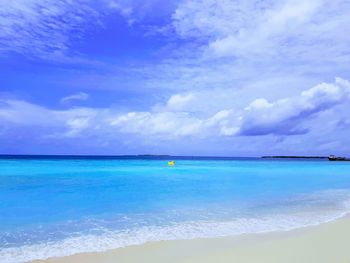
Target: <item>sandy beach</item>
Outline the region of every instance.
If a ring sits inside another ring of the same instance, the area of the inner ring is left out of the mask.
[[[33,261],[44,263],[59,263],[82,262],[86,263],[137,262],[151,262],[155,263],[159,262],[203,262],[207,263],[214,262],[238,262],[245,263],[260,262],[279,263],[300,262],[310,263],[314,262],[321,263],[343,263],[350,262],[350,218],[346,217],[335,221],[320,225],[297,229],[285,232],[278,232],[258,234],[250,234],[238,236],[206,239],[181,240],[154,242],[136,246],[131,246],[100,253],[84,253],[66,257],[49,259],[44,261]]]

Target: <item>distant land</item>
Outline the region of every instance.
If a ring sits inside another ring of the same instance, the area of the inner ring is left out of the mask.
[[[322,156],[263,156],[260,158],[285,158],[292,159],[290,158],[299,159],[326,159],[329,157],[327,156],[328,157]]]

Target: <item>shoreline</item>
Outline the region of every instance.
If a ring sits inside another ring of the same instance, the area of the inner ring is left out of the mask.
[[[52,258],[45,260],[40,260],[32,261],[32,263],[60,263],[83,262],[90,263],[101,262],[103,263],[120,262],[203,262],[207,263],[214,262],[240,262],[244,263],[257,262],[303,262],[307,263],[314,262],[350,262],[350,251],[347,244],[350,244],[350,217],[346,215],[335,220],[314,226],[308,226],[286,231],[278,231],[262,233],[236,235],[236,236],[191,239],[183,240],[174,240],[150,242],[139,245],[133,245],[101,252],[81,253],[69,256]]]

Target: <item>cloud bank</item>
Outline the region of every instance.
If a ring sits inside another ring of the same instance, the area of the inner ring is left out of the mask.
[[[157,104],[152,111],[141,111],[121,112],[112,108],[89,108],[77,107],[64,110],[56,110],[50,109],[24,101],[14,100],[1,100],[0,109],[0,121],[2,125],[13,129],[27,127],[55,128],[55,132],[51,134],[38,134],[38,136],[74,137],[98,136],[103,137],[107,134],[112,141],[121,134],[136,136],[165,141],[190,136],[198,138],[229,136],[253,136],[273,134],[280,135],[294,135],[308,133],[313,127],[307,126],[308,121],[312,120],[321,114],[338,106],[350,103],[350,83],[343,79],[337,78],[334,83],[322,83],[300,93],[299,95],[270,102],[264,98],[255,99],[250,104],[243,108],[233,108],[222,109],[210,115],[202,116],[186,110],[190,101],[196,99],[196,94],[175,94],[162,104]],[[65,100],[82,99],[77,96],[71,96]]]
[[[278,100],[274,102],[270,102],[263,98],[254,100],[245,110],[241,118],[240,134],[245,135],[259,135],[272,134],[270,133],[289,135],[293,134],[308,133],[308,128],[303,127],[303,123],[316,115],[334,107],[342,103],[349,103],[350,97],[350,83],[347,81],[337,77],[334,84],[326,83],[322,83],[302,92],[299,96]]]

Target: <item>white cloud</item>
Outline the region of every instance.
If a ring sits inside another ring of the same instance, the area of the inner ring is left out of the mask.
[[[245,110],[250,111],[265,109],[273,107],[273,104],[268,102],[267,100],[263,98],[260,98],[255,100],[246,107]]]
[[[84,101],[88,99],[89,97],[89,95],[88,94],[83,92],[79,92],[79,93],[74,94],[64,97],[60,100],[61,103],[65,103],[76,100]]]
[[[195,93],[187,94],[174,94],[162,103],[159,103],[149,111],[139,111],[121,112],[113,108],[86,108],[79,107],[57,110],[51,109],[24,101],[4,99],[0,100],[0,123],[3,128],[1,136],[6,136],[6,132],[29,129],[38,131],[38,137],[47,138],[63,138],[92,137],[96,140],[112,141],[122,137],[127,137],[131,140],[137,140],[141,143],[150,142],[173,141],[182,138],[209,139],[229,137],[242,138],[250,136],[257,137],[271,135],[279,136],[316,134],[315,139],[320,132],[326,138],[337,129],[347,129],[350,120],[347,114],[350,103],[350,83],[346,80],[337,77],[334,83],[322,83],[301,92],[297,95],[274,100],[269,100],[265,98],[250,99],[250,103],[237,107],[233,100],[230,108],[221,104],[222,98],[228,95],[214,97],[212,93],[204,93],[199,96]],[[217,106],[210,111],[206,109],[208,101]],[[325,130],[324,124],[328,119],[329,127]],[[228,100],[236,98],[233,94]],[[190,110],[195,106],[195,112]],[[202,106],[205,110],[201,111]]]
[[[167,137],[171,138],[175,136],[183,136],[197,134],[202,121],[193,117],[186,113],[162,112],[163,113],[140,112],[131,112],[124,115],[118,117],[111,121],[111,125],[118,128],[121,132],[128,133],[138,134],[147,136],[150,135],[158,135]]]
[[[1,120],[18,125],[34,125],[32,126],[41,125],[55,125],[56,121],[55,122],[56,117],[54,111],[47,111],[47,109],[41,106],[18,100],[1,100],[0,109],[0,116]]]
[[[173,25],[180,37],[198,40],[209,48],[214,55],[222,57],[229,56],[243,57],[259,55],[265,57],[273,55],[296,56],[302,54],[303,58],[312,57],[321,50],[339,54],[347,48],[344,42],[349,43],[350,38],[340,33],[345,30],[346,24],[350,22],[348,10],[350,6],[348,1],[339,0],[335,1],[313,0],[308,1],[298,0],[270,1],[235,1],[223,0],[219,1],[209,0],[195,0],[181,3],[173,15]],[[337,46],[329,46],[329,42]]]
[[[64,54],[68,53],[71,45],[72,37],[78,39],[82,37],[89,23],[96,24],[99,18],[99,14],[93,6],[88,1],[46,0],[19,0],[15,1],[0,1],[0,52],[14,52],[43,58],[64,56]]]
[[[274,102],[269,102],[265,99],[256,99],[244,110],[240,120],[241,121],[239,133],[243,135],[287,134],[295,134],[307,132],[307,129],[302,125],[307,121],[314,116],[345,102],[350,103],[350,83],[340,78],[336,78],[335,84],[327,83],[322,83],[302,92],[299,96],[284,99],[280,99]]]
[[[0,122],[5,126],[25,127],[54,128],[62,132],[61,136],[65,136],[68,134],[74,134],[78,135],[79,131],[89,128],[94,128],[97,123],[97,119],[93,120],[98,114],[102,114],[101,110],[89,108],[76,108],[65,110],[53,110],[42,106],[19,100],[0,100]],[[89,124],[91,119],[91,125]]]
[[[65,137],[74,137],[94,134],[102,137],[106,134],[114,133],[114,137],[119,133],[131,134],[143,136],[153,136],[167,140],[168,139],[186,136],[207,136],[213,132],[216,133],[223,129],[227,132],[227,123],[226,119],[231,112],[224,110],[205,118],[200,118],[192,114],[185,112],[172,111],[158,112],[135,112],[121,113],[111,108],[74,108],[66,110],[54,110],[23,101],[15,100],[2,100],[0,110],[0,121],[4,126],[17,127],[31,127],[54,128],[60,131],[46,136]]]
[[[300,0],[266,1],[195,0],[180,2],[173,15],[173,26],[178,37],[185,40],[183,45],[176,46],[176,51],[172,54],[171,59],[165,60],[155,69],[153,64],[151,70],[146,72],[146,84],[150,87],[160,87],[166,89],[180,89],[183,93],[198,90],[218,88],[234,89],[242,88],[255,82],[265,82],[275,79],[289,78],[284,84],[285,89],[294,89],[288,84],[302,78],[306,84],[304,88],[311,82],[315,83],[330,79],[336,75],[349,76],[346,70],[350,65],[350,57],[348,53],[348,48],[350,44],[350,35],[342,33],[347,31],[347,26],[350,22],[350,2],[341,0],[331,1],[316,0],[306,1]],[[271,87],[274,91],[278,88]]]
[[[236,32],[231,32],[225,37],[217,39],[210,43],[210,48],[212,48],[215,54],[221,56],[234,55],[259,54],[263,52],[267,52],[270,54],[275,51],[276,45],[281,45],[286,42],[288,38],[297,37],[296,33],[298,33],[300,29],[305,30],[304,26],[309,26],[312,17],[318,10],[322,1],[318,0],[305,1],[299,0],[290,0],[285,2],[280,6],[274,7],[264,10],[256,19],[254,24],[242,28]]]
[[[165,104],[161,103],[162,104],[156,104],[153,108],[154,111],[184,111],[186,108],[186,111],[190,108],[191,104],[195,99],[195,97],[193,93],[178,93],[176,94],[170,96],[170,97]]]
[[[79,135],[80,131],[81,131],[88,128],[89,127],[91,118],[89,117],[76,117],[78,118],[74,118],[68,119],[66,123],[69,128],[68,132],[65,133],[65,135],[69,137],[73,137],[77,135]]]
[[[224,134],[227,135],[231,128],[227,126],[228,124],[227,119],[232,112],[228,110],[223,110],[211,116],[202,118],[186,112],[132,112],[121,115],[111,120],[111,125],[118,128],[119,131],[125,133],[138,134],[144,136],[156,136],[157,138],[168,139],[187,136],[197,136],[202,138],[210,135],[219,136]]]
[[[299,96],[294,96],[270,102],[266,99],[262,98],[253,100],[248,106],[240,108],[234,107],[227,109],[222,109],[212,114],[208,113],[204,115],[194,113],[190,111],[192,107],[191,103],[187,104],[182,104],[183,98],[187,98],[185,94],[179,94],[173,95],[165,104],[165,108],[158,105],[155,112],[132,112],[121,115],[111,121],[111,125],[117,127],[120,132],[127,133],[131,133],[146,136],[158,136],[171,138],[185,136],[197,136],[201,137],[214,136],[218,137],[223,136],[235,136],[239,135],[248,136],[255,135],[253,136],[272,134],[282,135],[307,133],[313,127],[306,127],[308,122],[327,110],[332,109],[346,102],[350,102],[350,83],[343,79],[337,77],[335,83],[322,83],[300,93]],[[202,106],[209,100],[213,100],[219,104],[221,100],[217,100],[209,94],[208,97],[201,97],[202,101]],[[180,112],[177,107],[169,107],[169,101],[175,101],[180,100],[181,110]],[[191,94],[191,101],[197,99],[195,95]]]
[[[176,94],[171,96],[168,101],[166,107],[170,110],[180,110],[182,109],[190,103],[193,99],[193,94],[189,93],[190,94]]]
[[[265,1],[238,1],[222,0],[218,1],[214,0],[195,0],[191,1],[184,1],[179,4],[173,15],[173,23],[176,31],[182,38],[206,38],[211,39],[226,36],[231,33],[236,32],[251,22],[253,11],[258,11],[263,9],[269,4]]]
[[[208,137],[217,138],[228,136],[243,136],[275,134],[280,135],[306,133],[322,124],[308,126],[309,122],[324,113],[339,106],[349,104],[350,100],[350,83],[338,77],[334,83],[322,83],[300,93],[299,95],[271,101],[262,98],[253,100],[248,106],[238,108],[233,105],[229,108],[222,108],[212,113],[208,112],[204,114],[192,113],[187,109],[191,108],[191,103],[182,103],[194,99],[195,95],[174,94],[164,103],[163,112],[160,106],[157,111],[133,111],[124,113],[112,108],[73,108],[65,110],[54,110],[23,101],[15,100],[0,100],[0,123],[5,127],[30,127],[55,128],[55,132],[51,134],[41,134],[41,136],[72,137],[91,136],[113,140],[118,138],[121,134],[139,136],[141,141],[150,140],[158,141],[171,140],[185,137],[202,138]],[[335,122],[333,126],[345,125],[350,119],[344,114],[339,114],[333,117]],[[220,105],[209,93],[208,97],[201,97],[204,106],[207,100],[213,100]],[[181,111],[177,110],[180,104]]]

